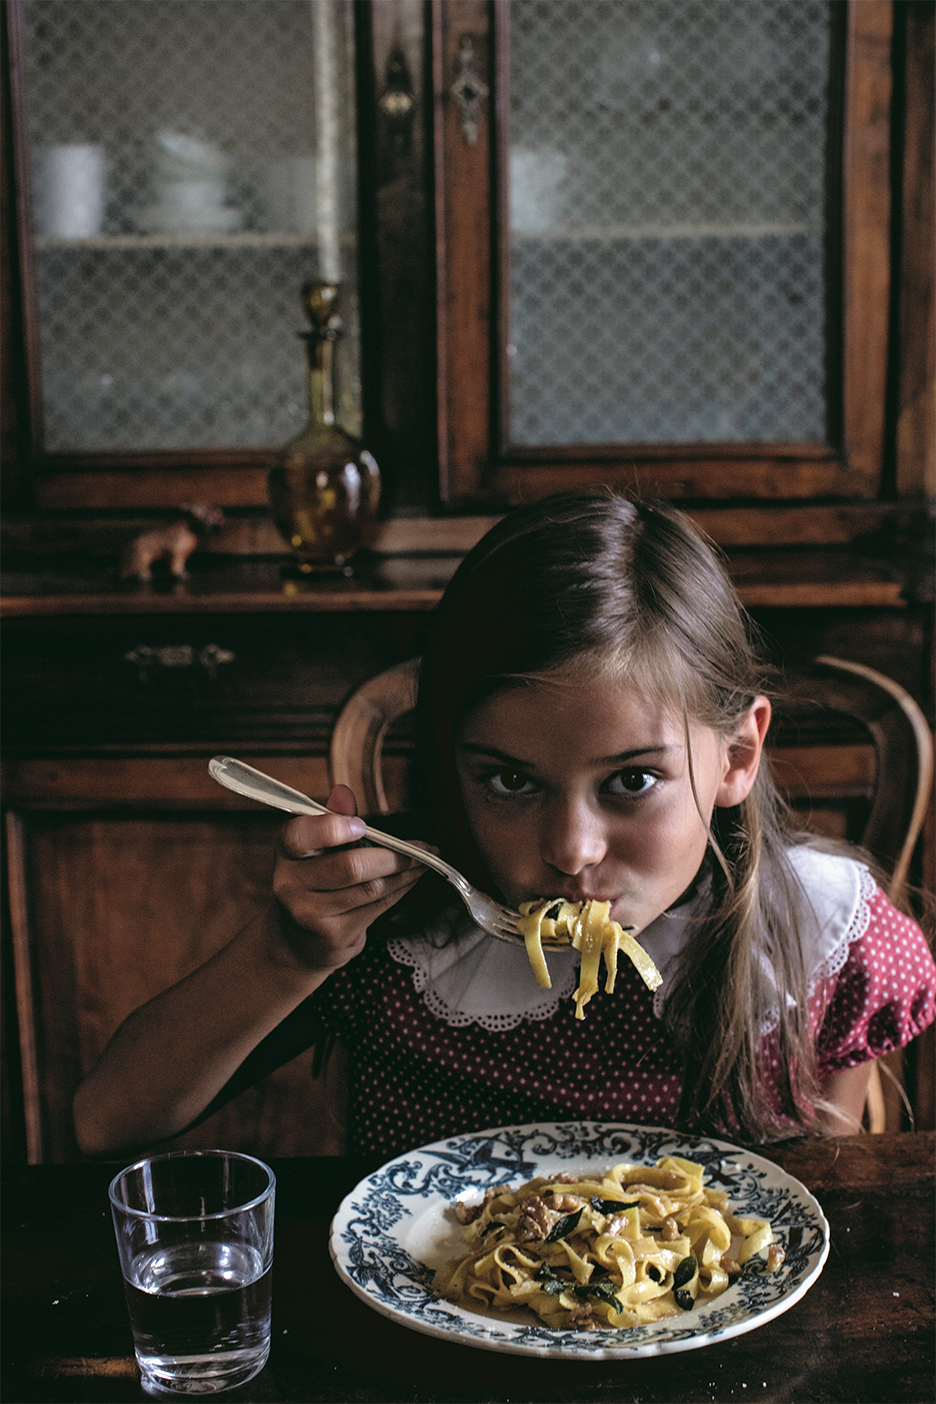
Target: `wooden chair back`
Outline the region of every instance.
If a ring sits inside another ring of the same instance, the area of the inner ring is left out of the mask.
[[[389,813],[391,808],[384,776],[383,751],[386,734],[391,724],[414,708],[419,660],[414,658],[389,668],[365,682],[347,699],[336,720],[330,739],[329,772],[332,785],[347,784],[354,792],[361,812],[370,815]]]
[[[905,895],[912,857],[925,819],[933,782],[934,758],[933,737],[924,714],[912,696],[894,680],[865,665],[828,656],[818,656],[790,688],[790,713],[793,719],[807,711],[816,719],[838,714],[859,723],[871,739],[874,751],[873,777],[868,794],[870,809],[858,840],[888,876],[887,891],[892,902],[900,903]]]

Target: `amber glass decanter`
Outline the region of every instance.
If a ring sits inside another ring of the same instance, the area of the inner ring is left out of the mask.
[[[312,330],[300,334],[307,343],[309,419],[305,429],[283,447],[268,479],[268,495],[274,522],[295,556],[295,565],[286,573],[306,575],[315,572],[352,573],[351,557],[372,541],[376,526],[380,489],[379,467],[369,451],[337,425],[335,409],[335,347],[341,331],[337,313],[338,285],[316,280],[303,286],[302,299]]]

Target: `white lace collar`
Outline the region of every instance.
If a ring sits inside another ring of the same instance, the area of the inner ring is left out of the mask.
[[[578,952],[571,949],[548,952],[547,959],[553,986],[542,990],[536,984],[526,952],[523,946],[503,943],[470,924],[445,946],[434,944],[442,935],[441,929],[429,930],[424,937],[394,938],[387,944],[394,959],[413,968],[413,983],[431,1012],[451,1027],[476,1023],[494,1032],[513,1028],[525,1019],[539,1020],[551,1017],[563,999],[570,997],[577,983]]]
[[[542,1020],[552,1016],[563,1001],[570,998],[577,983],[578,953],[571,949],[547,952],[547,961],[553,984],[549,990],[537,987],[524,948],[492,939],[474,925],[466,925],[445,945],[438,944],[443,933],[440,926],[419,937],[391,938],[387,947],[394,960],[412,968],[414,986],[430,1012],[449,1026],[460,1027],[475,1023],[491,1032],[511,1029],[525,1020]],[[822,980],[838,973],[845,963],[850,944],[864,934],[870,918],[868,902],[875,885],[866,867],[850,858],[827,854],[803,846],[789,850],[791,864],[810,900],[816,921],[807,935],[811,990]],[[688,902],[662,915],[638,937],[660,970],[664,982],[654,996],[654,1013],[660,1018],[678,969],[679,958],[694,920],[703,910],[710,886],[704,882]],[[764,1024],[767,1030],[777,1021],[775,1009]]]
[[[489,1030],[502,1031],[514,1027],[524,1020],[541,1020],[552,1016],[563,1001],[570,998],[578,982],[579,953],[571,948],[545,952],[552,983],[551,989],[537,987],[525,949],[490,938],[474,924],[466,924],[449,943],[442,945],[442,926],[427,930],[424,936],[391,939],[387,946],[394,959],[413,968],[414,985],[432,1014],[454,1027],[475,1023]],[[681,950],[689,920],[703,909],[709,889],[706,882],[689,902],[660,917],[639,937],[662,971],[659,960]]]

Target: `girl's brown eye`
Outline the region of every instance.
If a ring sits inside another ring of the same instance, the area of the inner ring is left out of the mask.
[[[617,773],[610,778],[606,785],[607,793],[635,796],[645,793],[654,787],[657,782],[658,777],[649,772],[638,770],[625,770]]]
[[[511,770],[501,770],[491,776],[491,784],[496,793],[505,794],[517,794],[525,791],[530,784],[528,777],[521,773]]]
[[[517,772],[510,771],[500,772],[499,778],[505,789],[514,790],[522,788],[525,782],[525,778]]]

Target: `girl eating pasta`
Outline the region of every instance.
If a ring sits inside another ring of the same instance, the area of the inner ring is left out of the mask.
[[[74,1107],[80,1145],[89,1154],[114,1154],[178,1134],[244,1087],[326,1037],[337,1036],[348,1055],[347,1149],[386,1157],[439,1138],[498,1125],[578,1118],[669,1126],[757,1142],[810,1133],[858,1130],[872,1061],[910,1041],[933,1020],[936,969],[919,925],[890,905],[864,857],[799,831],[777,793],[763,750],[771,715],[769,673],[719,555],[678,510],[598,492],[579,492],[518,509],[499,522],[463,561],[429,623],[420,666],[417,712],[417,815],[402,821],[401,835],[431,845],[478,887],[514,909],[598,911],[604,941],[612,924],[640,947],[590,1003],[578,997],[580,950],[544,946],[538,979],[523,947],[501,943],[474,926],[452,889],[407,857],[359,842],[364,827],[346,786],[331,792],[328,816],[292,818],[282,830],[270,904],[201,969],[129,1016],[79,1090]]]

